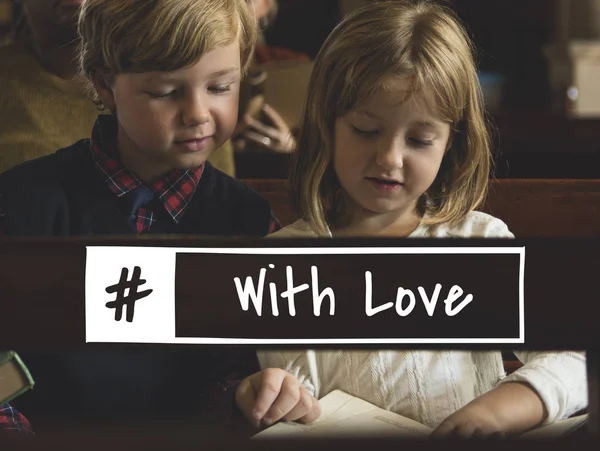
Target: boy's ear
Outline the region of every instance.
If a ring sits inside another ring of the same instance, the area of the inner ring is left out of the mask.
[[[91,76],[92,83],[100,101],[104,106],[114,114],[116,111],[116,103],[114,97],[113,88],[114,76],[111,74],[95,71]]]

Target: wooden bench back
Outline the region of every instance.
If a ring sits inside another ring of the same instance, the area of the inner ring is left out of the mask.
[[[517,179],[491,179],[487,201],[481,210],[491,214],[503,220],[517,237],[600,237],[600,180]],[[290,224],[298,218],[290,206],[285,185],[286,181],[282,179],[243,180],[268,200],[283,226]]]

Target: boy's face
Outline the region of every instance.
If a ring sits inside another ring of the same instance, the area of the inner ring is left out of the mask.
[[[95,83],[101,100],[118,118],[118,144],[120,156],[124,163],[144,181],[148,183],[175,168],[186,169],[198,167],[206,161],[213,150],[225,143],[231,136],[237,121],[241,67],[239,45],[237,41],[231,44],[206,53],[195,65],[170,72],[125,73],[115,76],[109,84]]]

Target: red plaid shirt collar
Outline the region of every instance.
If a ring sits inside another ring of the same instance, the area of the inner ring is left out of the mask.
[[[96,165],[109,189],[120,198],[142,184],[138,177],[121,163],[116,146],[117,126],[115,117],[111,115],[100,115],[94,125],[90,142],[90,146]],[[175,223],[179,223],[185,210],[192,198],[204,169],[204,164],[197,168],[185,170],[175,169],[148,186],[167,211]],[[139,209],[137,214],[136,227],[138,233],[148,231],[156,220],[154,212],[151,205]]]
[[[24,416],[14,408],[7,404],[0,405],[0,442],[2,438],[17,438],[27,436],[33,436],[34,432],[27,418]]]

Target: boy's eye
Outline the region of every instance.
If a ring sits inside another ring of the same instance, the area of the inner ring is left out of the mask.
[[[366,137],[375,136],[378,132],[378,130],[366,130],[356,127],[357,126],[352,126],[353,131],[357,134],[361,136],[368,136]]]
[[[151,97],[157,99],[162,99],[174,96],[176,92],[175,90],[171,90],[173,91],[163,92],[154,92],[148,91],[147,94]]]
[[[216,94],[220,94],[225,93],[231,91],[232,85],[233,84],[229,84],[225,85],[221,85],[209,87],[209,91]]]

